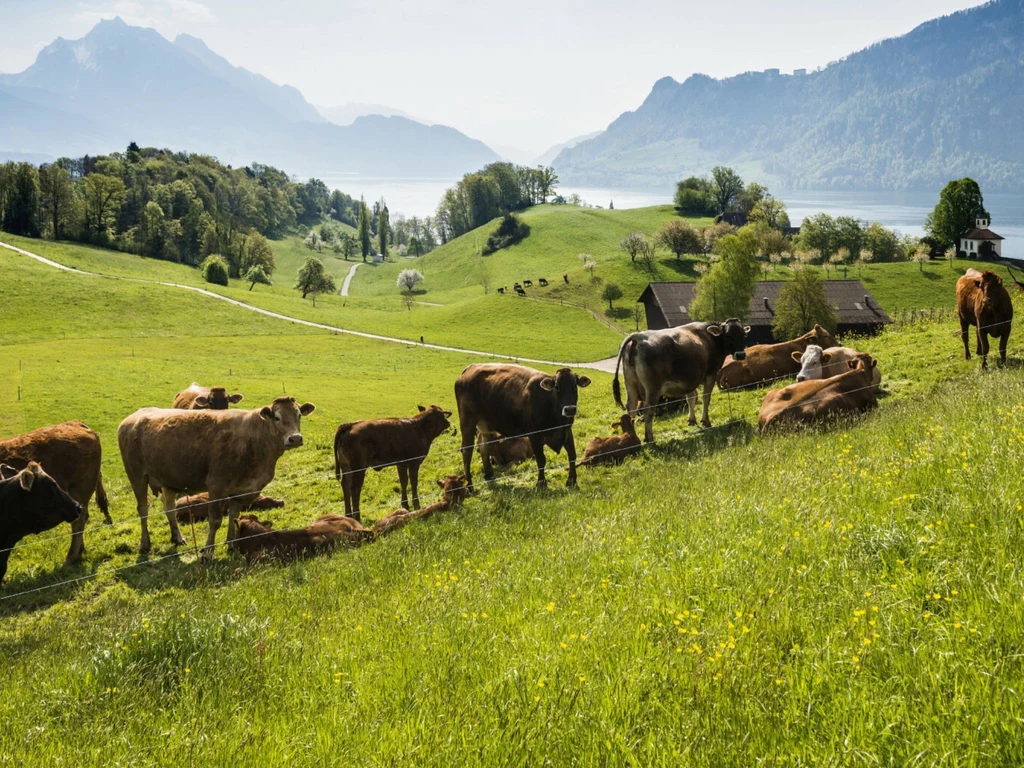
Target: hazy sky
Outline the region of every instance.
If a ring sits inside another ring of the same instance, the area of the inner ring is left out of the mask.
[[[603,128],[620,113],[639,106],[657,79],[668,74],[680,81],[696,71],[719,77],[772,67],[814,69],[878,40],[904,33],[928,19],[978,4],[969,0],[723,0],[709,3],[684,0],[611,1],[547,0],[492,2],[485,0],[15,0],[0,0],[0,72],[17,72],[30,65],[41,48],[59,35],[72,40],[83,35],[100,19],[120,15],[127,23],[153,27],[169,38],[183,31],[199,37],[231,62],[296,87],[314,104],[335,105],[352,101],[385,104],[429,120],[448,124],[493,145],[519,148],[533,154],[573,136]]]

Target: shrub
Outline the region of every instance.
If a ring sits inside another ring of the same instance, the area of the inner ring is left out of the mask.
[[[228,266],[225,260],[219,255],[209,255],[203,262],[201,266],[202,275],[205,282],[224,286],[228,286],[229,278]]]
[[[490,254],[519,242],[530,235],[530,227],[512,212],[503,217],[498,229],[490,235],[483,250],[483,254]]]

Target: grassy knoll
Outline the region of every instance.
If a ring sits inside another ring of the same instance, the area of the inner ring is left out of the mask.
[[[269,492],[286,498],[289,506],[269,516],[284,528],[339,509],[341,494],[331,475],[331,437],[340,420],[413,412],[416,403],[452,405],[451,384],[467,360],[456,355],[307,331],[169,289],[67,275],[1,251],[0,437],[71,417],[85,418],[101,434],[115,527],[90,530],[82,566],[61,567],[66,541],[37,536],[12,556],[5,595],[96,572],[97,578],[0,602],[0,663],[5,671],[0,706],[0,757],[23,764],[516,764],[938,764],[952,761],[1006,766],[1021,763],[1024,610],[1021,606],[1024,403],[1020,338],[1011,339],[1011,366],[984,374],[961,359],[951,323],[922,323],[858,343],[880,358],[887,393],[878,412],[837,428],[758,438],[742,425],[699,434],[683,429],[681,416],[658,422],[659,445],[621,468],[581,472],[581,490],[566,492],[555,472],[550,492],[535,493],[528,468],[483,491],[460,511],[418,524],[376,545],[298,564],[249,567],[220,551],[215,562],[199,568],[190,551],[173,558],[162,519],[153,520],[155,552],[139,566],[134,510],[115,448],[117,421],[140,405],[166,402],[192,378],[240,389],[252,407],[285,390],[319,407],[303,425],[308,444],[284,457]],[[615,414],[606,375],[582,392],[578,442],[606,430]],[[746,392],[713,400],[713,421],[754,416],[761,392]],[[368,477],[367,518],[396,505],[395,474]],[[458,468],[455,437],[441,437],[423,471],[425,480]]]

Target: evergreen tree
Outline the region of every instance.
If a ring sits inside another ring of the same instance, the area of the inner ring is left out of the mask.
[[[389,212],[383,196],[378,203],[378,219],[377,232],[379,244],[379,252],[382,258],[386,260],[388,256],[388,252],[390,235],[390,221]]]
[[[370,254],[371,248],[370,219],[370,213],[364,199],[362,197],[359,204],[358,235],[361,251],[362,259],[364,263]]]

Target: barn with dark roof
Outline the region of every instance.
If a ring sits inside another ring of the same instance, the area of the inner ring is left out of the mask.
[[[825,280],[824,285],[827,298],[836,309],[839,322],[838,334],[874,334],[893,321],[859,280]],[[673,282],[669,283],[650,283],[637,300],[645,306],[648,329],[655,330],[678,326],[691,322],[689,308],[695,296],[696,282]],[[771,331],[778,295],[785,281],[763,281],[757,283],[746,321],[751,327],[749,338],[752,344],[777,342]]]

